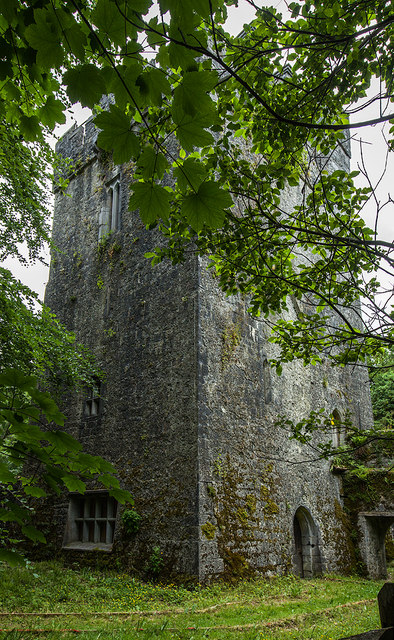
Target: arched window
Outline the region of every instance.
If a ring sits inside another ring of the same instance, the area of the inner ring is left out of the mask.
[[[345,443],[345,436],[344,427],[342,423],[341,417],[337,409],[334,409],[331,415],[332,435],[333,442],[334,446],[338,447]]]
[[[120,181],[120,177],[118,176],[107,185],[106,202],[100,213],[99,220],[99,240],[106,236],[108,234],[121,228],[121,200]]]

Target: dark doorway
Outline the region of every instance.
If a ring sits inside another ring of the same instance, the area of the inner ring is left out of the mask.
[[[302,548],[302,536],[301,529],[298,518],[296,516],[294,519],[294,533],[295,549],[295,553],[294,560],[296,568],[296,574],[300,576],[300,577],[304,577],[303,559]]]
[[[296,510],[293,522],[294,544],[294,563],[295,573],[301,577],[311,577],[320,574],[322,570],[320,552],[318,542],[318,530],[309,511],[305,507],[301,507]]]

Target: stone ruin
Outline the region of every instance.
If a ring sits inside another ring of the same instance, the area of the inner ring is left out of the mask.
[[[246,576],[256,571],[268,576],[290,572],[307,577],[326,572],[350,572],[358,562],[351,520],[344,508],[343,478],[332,473],[329,460],[310,461],[303,447],[274,425],[280,414],[297,421],[319,406],[340,419],[349,411],[354,424],[369,427],[373,421],[367,372],[361,367],[333,368],[328,364],[305,367],[298,361],[285,365],[279,378],[268,362],[275,354],[275,346],[268,341],[269,331],[264,319],[250,316],[247,301],[240,295],[225,297],[202,258],[191,255],[184,264],[174,266],[166,262],[153,267],[144,255],[161,241],[155,232],[146,230],[137,213],[128,211],[129,187],[133,177],[133,163],[114,167],[110,157],[95,146],[97,132],[91,118],[83,126],[72,128],[58,143],[58,152],[74,162],[66,195],[57,191],[52,239],[59,251],[53,253],[45,302],[82,343],[89,347],[106,373],[105,382],[81,394],[65,397],[63,409],[68,417],[67,428],[90,453],[102,455],[116,465],[122,487],[132,491],[135,501],[132,511],[140,516],[132,532],[124,526],[123,508],[104,491],[92,485],[84,496],[69,494],[45,505],[51,544],[69,558],[90,562],[98,557],[111,564],[117,561],[130,570],[145,571],[153,554],[160,554],[164,572],[205,580],[217,575]],[[383,530],[388,521],[390,509],[378,499],[371,514],[360,512],[361,556],[373,576],[385,574],[384,558],[373,565],[369,558],[377,543],[381,553]],[[348,167],[349,149],[340,146],[331,161],[331,169]],[[294,300],[288,315],[296,317],[298,303]]]

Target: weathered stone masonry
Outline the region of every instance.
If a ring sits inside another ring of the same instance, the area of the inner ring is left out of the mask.
[[[132,164],[117,167],[95,147],[96,132],[91,119],[85,125],[68,132],[59,143],[57,151],[73,160],[75,169],[65,196],[57,192],[52,239],[60,251],[54,253],[45,301],[55,313],[95,354],[107,374],[97,415],[87,415],[84,395],[67,400],[68,427],[89,452],[104,455],[117,466],[122,485],[135,496],[135,509],[142,517],[140,529],[132,536],[126,537],[118,508],[111,558],[120,558],[125,566],[143,571],[155,546],[160,548],[166,571],[205,579],[215,574],[246,575],[256,569],[266,574],[294,571],[308,575],[322,571],[349,570],[354,559],[342,502],[340,480],[330,473],[329,463],[300,464],[306,453],[282,431],[272,426],[280,414],[299,419],[320,406],[343,415],[348,408],[357,424],[369,426],[372,421],[368,379],[362,370],[324,366],[304,368],[298,361],[285,367],[281,378],[266,363],[273,353],[264,321],[249,316],[242,296],[224,297],[204,262],[196,256],[176,267],[164,262],[153,268],[143,255],[160,241],[154,232],[145,230],[137,214],[127,211],[129,185],[133,175]],[[68,496],[53,506],[53,542],[61,548],[67,519]],[[86,558],[92,553],[81,543],[79,551],[64,550]],[[343,152],[332,162],[348,162]]]

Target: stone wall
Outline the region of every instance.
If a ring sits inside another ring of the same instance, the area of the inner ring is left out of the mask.
[[[153,268],[143,255],[161,240],[154,232],[145,230],[137,214],[127,211],[129,184],[133,174],[133,164],[114,167],[109,156],[98,151],[95,145],[96,132],[90,119],[84,126],[68,132],[58,145],[58,151],[75,162],[67,194],[56,193],[53,240],[58,249],[53,255],[45,302],[95,355],[106,373],[98,415],[86,416],[86,396],[64,398],[69,431],[80,440],[88,452],[103,455],[116,465],[122,486],[131,491],[142,520],[139,532],[127,540],[118,514],[112,557],[121,559],[121,565],[143,571],[155,545],[160,548],[167,573],[189,574],[203,580],[215,574],[247,575],[256,569],[266,574],[300,571],[300,556],[305,574],[328,570],[349,570],[354,560],[341,495],[340,481],[330,473],[328,461],[306,462],[305,450],[273,425],[280,414],[297,420],[322,405],[328,412],[350,410],[356,424],[370,426],[372,418],[367,375],[360,369],[333,369],[328,365],[304,367],[298,362],[287,365],[279,378],[266,361],[275,354],[264,322],[247,314],[247,301],[240,296],[224,297],[203,260],[192,256],[185,264],[175,267],[165,262]],[[53,505],[53,542],[61,548],[67,516],[68,496]],[[119,179],[120,227],[108,235],[102,227],[111,206],[111,186]],[[348,161],[343,151],[331,160],[331,168]],[[289,201],[297,196],[296,190],[284,195]],[[91,552],[81,551],[78,557],[88,559]],[[290,316],[297,310],[290,306]]]
[[[196,573],[198,549],[197,490],[197,410],[195,401],[197,360],[196,334],[197,330],[196,302],[197,264],[195,258],[179,269],[163,263],[153,270],[143,256],[156,239],[144,229],[137,215],[127,212],[130,166],[114,167],[107,157],[98,155],[94,145],[95,130],[89,121],[85,126],[66,135],[58,146],[60,153],[72,158],[77,164],[66,194],[56,194],[53,240],[59,251],[53,255],[46,300],[50,307],[69,328],[76,331],[78,338],[93,351],[106,374],[99,416],[89,417],[84,416],[84,395],[69,400],[65,410],[69,418],[67,427],[82,443],[88,452],[105,456],[117,467],[122,486],[132,491],[136,509],[143,517],[140,535],[128,543],[124,540],[120,523],[117,527],[114,550],[122,554],[125,564],[142,566],[154,546],[160,546],[168,563],[179,573]],[[108,206],[107,186],[119,173],[121,186],[120,207],[122,220],[121,229],[98,241],[100,212]],[[59,509],[58,544],[63,539],[65,506]]]

